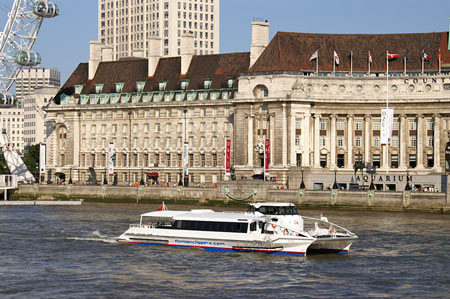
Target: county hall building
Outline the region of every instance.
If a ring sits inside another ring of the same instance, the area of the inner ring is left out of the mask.
[[[162,57],[162,38],[151,37],[149,41],[148,58],[128,57],[113,61],[112,49],[92,41],[89,62],[80,64],[61,89],[47,111],[47,176],[54,181],[56,173],[70,175],[74,181],[88,181],[90,166],[94,169],[98,180],[102,182],[107,170],[108,144],[115,143],[114,174],[119,185],[143,180],[149,183],[178,184],[183,170],[183,143],[188,142],[189,185],[211,185],[230,178],[225,175],[225,139],[231,139],[231,162],[237,180],[257,178],[263,173],[265,140],[269,139],[269,180],[298,189],[302,176],[307,189],[330,188],[336,178],[340,188],[367,187],[372,181],[379,190],[404,190],[407,175],[417,187],[442,190],[449,166],[445,156],[450,126],[450,57],[448,32],[400,34],[322,34],[279,32],[269,41],[269,23],[255,20],[252,24],[251,52],[208,55],[194,55],[194,38],[192,34],[182,34],[180,57]],[[382,144],[382,131],[381,109],[388,107],[393,110],[392,131],[388,144]],[[108,176],[108,184],[114,180]],[[387,51],[392,58],[387,60]]]

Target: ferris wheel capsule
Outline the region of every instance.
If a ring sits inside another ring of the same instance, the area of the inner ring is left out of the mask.
[[[59,9],[57,5],[50,1],[42,0],[40,1],[35,1],[33,4],[33,13],[38,16],[40,17],[47,18],[51,18],[56,16],[59,15]]]
[[[0,105],[7,105],[9,106],[14,104],[16,98],[15,97],[15,96],[9,93],[0,93]]]
[[[37,65],[41,63],[41,57],[37,52],[30,50],[20,50],[16,53],[15,62],[18,64],[24,66],[33,66]]]

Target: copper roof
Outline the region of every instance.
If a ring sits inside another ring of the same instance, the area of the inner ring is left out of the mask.
[[[336,71],[350,71],[350,54],[353,50],[353,71],[368,71],[368,54],[370,50],[373,60],[371,71],[379,72],[386,70],[386,51],[399,54],[399,58],[389,61],[389,69],[399,71],[404,69],[403,59],[405,51],[409,61],[406,69],[420,71],[422,67],[422,51],[431,56],[431,60],[425,60],[425,70],[437,70],[439,48],[442,52],[442,59],[444,63],[450,63],[450,54],[448,50],[448,32],[400,34],[322,34],[278,32],[274,37],[265,50],[248,72],[253,73],[259,72],[292,71],[296,72],[305,71],[316,71],[316,60],[308,61],[315,51],[319,49],[319,71],[333,71],[333,54],[335,50],[340,57],[340,64],[336,66]]]

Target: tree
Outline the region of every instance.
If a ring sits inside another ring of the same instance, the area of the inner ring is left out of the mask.
[[[0,154],[0,174],[10,174],[10,172],[5,159],[3,154]]]
[[[36,178],[39,173],[39,164],[40,148],[40,144],[36,144],[29,147],[28,151],[24,156],[24,162],[30,172],[31,172]]]

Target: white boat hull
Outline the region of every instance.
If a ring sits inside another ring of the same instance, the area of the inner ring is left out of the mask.
[[[308,248],[308,252],[315,253],[334,253],[345,254],[349,251],[351,244],[358,238],[355,236],[351,237],[335,237],[319,238],[311,244]]]
[[[210,252],[259,252],[271,254],[279,254],[288,255],[305,256],[308,248],[314,240],[310,239],[290,236],[275,237],[270,240],[257,239],[262,235],[227,233],[202,232],[201,238],[197,231],[189,231],[183,230],[181,235],[179,230],[165,229],[156,229],[146,225],[139,227],[131,227],[118,238],[118,242],[139,245],[151,245],[200,248]]]

